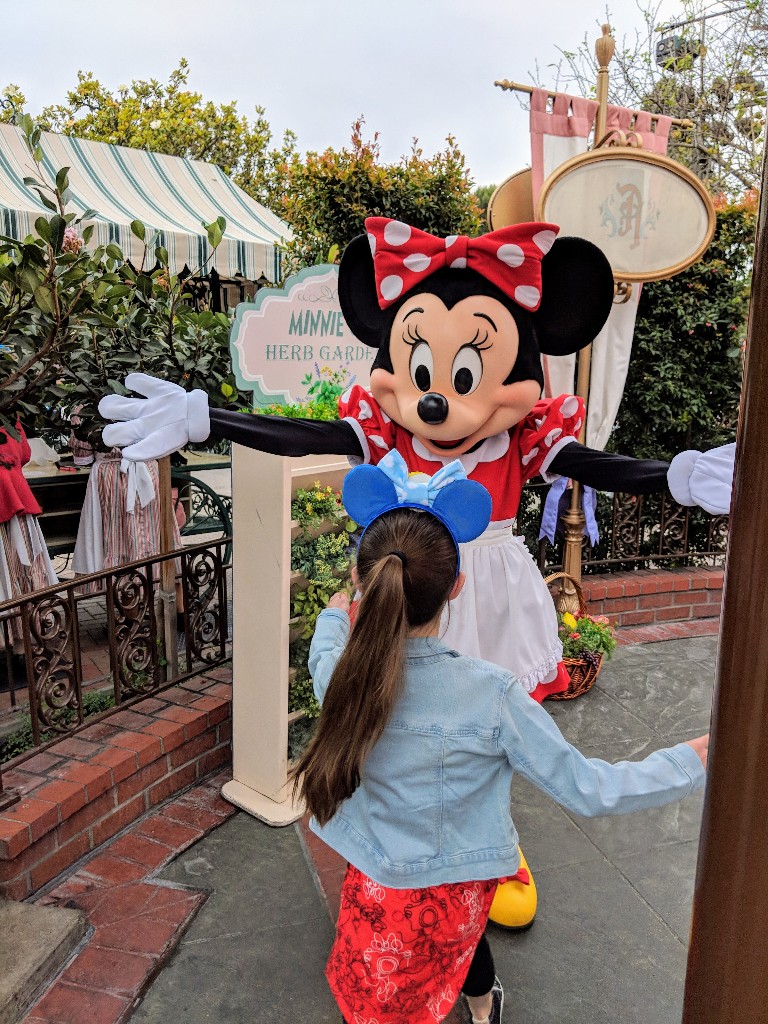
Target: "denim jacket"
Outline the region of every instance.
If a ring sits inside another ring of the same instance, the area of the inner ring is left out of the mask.
[[[654,752],[642,761],[612,763],[585,757],[564,739],[549,714],[531,698],[509,672],[486,662],[464,657],[432,638],[412,638],[407,641],[404,691],[384,732],[365,761],[360,785],[323,828],[313,819],[309,826],[332,848],[379,884],[394,888],[423,887],[445,883],[487,879],[514,874],[519,866],[518,835],[510,813],[510,788],[514,773],[521,774],[571,812],[586,816],[620,814],[677,801],[703,786],[706,773],[696,753],[686,743]],[[310,651],[309,666],[318,700],[322,703],[332,673],[350,631],[348,615],[339,609],[325,609],[319,616]]]

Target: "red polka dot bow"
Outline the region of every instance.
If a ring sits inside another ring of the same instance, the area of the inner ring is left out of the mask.
[[[380,217],[372,217],[364,221],[374,260],[374,269],[379,307],[385,309],[423,280],[442,267],[473,269],[496,286],[510,298],[529,311],[538,309],[541,299],[541,260],[553,244],[559,229],[556,225],[537,222],[512,225],[475,238],[460,236],[437,237],[399,221]]]

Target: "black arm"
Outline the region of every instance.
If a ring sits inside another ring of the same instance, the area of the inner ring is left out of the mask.
[[[362,458],[364,454],[354,429],[345,421],[320,421],[254,414],[211,408],[209,412],[210,417],[211,435],[269,453],[286,456],[301,456],[311,454],[345,455]]]
[[[592,449],[573,441],[558,451],[549,466],[547,471],[577,480],[581,483],[605,491],[615,491],[634,494],[644,494],[660,492],[667,490],[667,471],[670,463],[653,460],[642,460]]]

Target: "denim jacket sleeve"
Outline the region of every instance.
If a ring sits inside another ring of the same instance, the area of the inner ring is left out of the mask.
[[[502,699],[499,744],[514,770],[518,771],[565,808],[579,815],[593,817],[625,813],[661,805],[681,799],[704,785],[705,771],[698,756],[691,747],[684,743],[654,752],[639,762],[623,761],[613,764],[597,758],[587,758],[567,742],[548,713],[525,693],[519,683],[512,681]]]
[[[344,648],[349,635],[350,625],[347,613],[337,608],[325,608],[318,617],[315,630],[311,643],[308,662],[309,671],[312,677],[315,696],[321,705],[335,666]]]

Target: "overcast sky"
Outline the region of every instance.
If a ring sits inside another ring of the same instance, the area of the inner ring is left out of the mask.
[[[555,82],[550,65],[559,60],[558,47],[574,50],[585,34],[594,41],[605,18],[605,0],[306,0],[139,0],[0,0],[4,45],[0,87],[12,81],[26,94],[30,112],[61,99],[75,82],[77,69],[89,70],[112,88],[138,77],[165,80],[182,55],[191,62],[190,86],[216,102],[236,100],[242,113],[261,103],[277,136],[287,127],[296,132],[301,150],[342,147],[349,138],[351,122],[363,113],[370,131],[379,131],[384,158],[394,160],[408,150],[415,135],[427,154],[438,150],[449,132],[455,136],[477,184],[494,184],[529,163],[526,114],[513,94],[494,87],[494,80],[506,78],[528,82],[538,63],[544,85]],[[616,38],[632,34],[643,22],[634,0],[612,0],[610,6]],[[679,13],[674,0],[664,0],[667,18]]]

